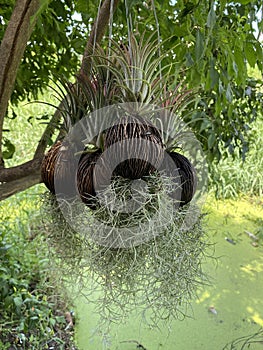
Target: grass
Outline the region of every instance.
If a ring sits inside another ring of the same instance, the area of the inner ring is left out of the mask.
[[[67,332],[63,331],[67,325],[64,314],[70,304],[68,297],[56,281],[56,275],[50,268],[50,261],[45,236],[39,232],[38,225],[39,219],[38,214],[39,202],[38,197],[39,189],[35,188],[8,200],[0,208],[0,214],[2,219],[0,241],[0,312],[1,320],[0,349],[52,349],[73,349],[73,335],[71,331]]]
[[[65,289],[58,284],[56,271],[52,270],[48,247],[45,234],[39,226],[40,195],[45,191],[44,185],[38,185],[0,203],[1,228],[0,233],[0,308],[1,325],[0,330],[0,350],[30,349],[34,350],[55,349],[71,350],[75,349],[72,329],[67,328],[68,324],[65,318],[65,312],[70,310],[72,305]],[[38,141],[45,127],[52,109],[46,105],[31,103],[14,109],[16,119],[5,119],[4,129],[9,131],[4,131],[4,137],[10,139],[15,146],[16,150],[13,157],[5,161],[6,166],[12,166],[30,160],[33,155]]]
[[[210,172],[209,177],[210,187],[215,193],[218,198],[238,198],[239,195],[244,194],[252,196],[263,196],[263,150],[262,146],[263,140],[263,118],[259,116],[259,118],[252,127],[251,131],[254,135],[254,141],[251,145],[246,157],[245,161],[243,161],[237,156],[233,157],[229,155],[227,151],[225,152],[225,157],[217,163],[213,162],[210,167]]]
[[[241,195],[259,196],[263,196],[263,150],[262,146],[263,140],[263,114],[257,116],[257,119],[251,126],[250,132],[255,137],[249,146],[249,150],[244,161],[234,153],[234,157],[230,156],[229,152],[221,145],[220,145],[222,153],[225,156],[218,162],[214,161],[210,166],[209,178],[210,188],[215,194],[217,198],[237,198]],[[260,80],[262,77],[260,70],[248,67],[250,75]]]
[[[18,106],[13,108],[13,113],[10,109],[8,114],[9,118],[5,118],[4,123],[4,138],[10,140],[15,147],[15,151],[12,158],[5,160],[6,167],[14,166],[32,159],[38,142],[48,122],[54,111],[54,108],[43,103],[39,103],[35,102],[29,103],[25,101]],[[52,103],[57,103],[54,97],[48,90],[45,95],[39,99],[44,102],[48,100]],[[50,140],[50,145],[52,145],[52,140]]]

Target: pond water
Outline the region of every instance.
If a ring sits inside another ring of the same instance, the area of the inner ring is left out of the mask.
[[[165,325],[159,329],[152,329],[144,324],[135,309],[125,324],[111,327],[108,337],[111,350],[132,350],[136,349],[147,350],[222,350],[226,344],[242,336],[256,333],[263,325],[263,237],[256,248],[252,245],[252,241],[245,231],[255,233],[257,229],[261,229],[263,234],[263,201],[248,199],[217,201],[210,197],[205,209],[207,213],[207,227],[211,241],[214,243],[214,258],[209,258],[204,261],[204,270],[210,275],[210,286],[202,286],[198,292],[198,297],[192,302],[190,311],[191,318],[187,318],[182,321],[173,321],[169,329]],[[93,350],[108,349],[100,334],[94,334],[98,317],[94,311],[94,306],[86,302],[84,298],[79,297],[76,301],[76,314],[77,318],[76,339],[80,350]],[[263,343],[255,343],[248,347],[243,349],[256,350],[263,349]],[[232,349],[241,349],[240,345]]]

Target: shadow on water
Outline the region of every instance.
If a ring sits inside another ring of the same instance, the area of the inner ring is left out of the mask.
[[[262,203],[257,204],[245,199],[241,199],[237,201],[216,201],[210,198],[205,209],[208,213],[207,218],[207,227],[210,238],[214,244],[214,258],[208,258],[204,263],[204,271],[210,275],[210,286],[203,286],[198,292],[198,297],[192,303],[191,317],[187,318],[182,321],[173,321],[168,329],[165,325],[158,330],[150,328],[144,324],[135,312],[130,317],[126,324],[116,326],[112,326],[108,340],[111,345],[110,349],[117,350],[131,350],[135,349],[158,350],[222,350],[229,343],[240,337],[256,333],[263,324],[263,244],[262,239],[258,242],[251,239],[246,231],[253,233],[260,228],[257,224],[262,223],[263,213]],[[78,322],[76,331],[77,335],[77,340],[80,350],[92,350],[107,349],[100,335],[94,335],[97,318],[94,312],[93,305],[86,303],[84,299],[78,298],[76,308]],[[263,349],[263,342],[258,342],[242,349],[257,350]],[[242,345],[238,345],[230,349],[240,350]]]

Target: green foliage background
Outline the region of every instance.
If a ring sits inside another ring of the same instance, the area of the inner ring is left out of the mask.
[[[173,85],[181,81],[190,88],[198,88],[200,96],[199,104],[188,107],[193,110],[184,117],[189,122],[207,153],[209,160],[222,157],[220,142],[227,148],[230,155],[239,153],[244,159],[252,134],[250,129],[253,122],[257,119],[262,107],[262,83],[261,76],[256,79],[249,74],[248,67],[256,67],[262,72],[263,53],[259,35],[262,30],[262,4],[261,0],[217,1],[195,0],[187,1],[179,0],[172,2],[160,0],[150,1],[126,0],[119,3],[114,19],[112,34],[115,39],[126,42],[129,28],[139,35],[144,32],[146,37],[159,28],[161,39],[169,39],[163,43],[163,52],[171,51],[164,61],[163,65],[173,63],[171,74]],[[15,88],[11,101],[13,106],[26,99],[36,99],[45,88],[54,74],[61,74],[68,78],[77,73],[88,35],[98,11],[99,1],[74,0],[76,1],[46,0],[43,4],[35,29],[29,42],[17,76]],[[12,11],[14,1],[2,1],[0,9],[0,39],[2,38]],[[16,117],[10,108],[9,117]],[[108,46],[107,37],[102,44]],[[10,150],[11,144],[6,143],[6,148]],[[14,143],[7,134],[5,138]]]

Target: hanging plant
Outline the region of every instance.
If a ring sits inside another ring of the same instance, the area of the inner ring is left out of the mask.
[[[58,156],[60,147],[61,147],[61,141],[57,141],[52,147],[45,155],[42,162],[41,169],[41,176],[42,180],[46,186],[52,194],[55,194],[55,186],[54,182],[55,172],[55,165],[57,161]]]
[[[91,139],[87,139],[83,144],[76,134],[67,144],[61,145],[60,141],[51,148],[44,160],[42,166],[42,178],[51,192],[56,193],[54,177],[59,191],[65,188],[67,193],[69,186],[68,178],[74,178],[74,184],[71,180],[72,193],[78,194],[84,203],[94,209],[94,201],[90,199],[97,196],[94,181],[103,183],[103,176],[111,171],[110,178],[121,177],[132,180],[145,178],[159,169],[162,164],[166,149],[172,158],[180,177],[179,182],[181,189],[180,207],[190,202],[195,192],[197,178],[193,167],[187,158],[171,151],[176,145],[178,134],[173,132],[177,127],[177,117],[173,117],[164,125],[161,117],[157,118],[158,112],[149,113],[147,103],[159,104],[174,115],[188,104],[189,91],[179,92],[179,84],[171,94],[165,85],[169,80],[168,73],[164,74],[161,65],[163,56],[156,57],[155,52],[160,46],[159,42],[151,37],[145,42],[143,38],[139,41],[132,35],[128,46],[120,45],[113,41],[109,52],[105,51],[98,47],[93,51],[90,57],[91,64],[91,78],[82,74],[77,77],[77,81],[75,85],[61,79],[57,91],[61,104],[61,112],[63,116],[65,129],[69,134],[77,123],[89,114],[113,103],[134,103],[135,107],[128,108],[123,116],[116,114],[115,119],[109,128],[102,129]],[[94,170],[96,164],[103,152],[113,149],[104,163],[98,180],[98,174],[94,179]],[[78,167],[73,164],[79,160],[75,155],[81,153],[90,143],[94,145],[95,153],[86,152],[80,159]],[[95,117],[89,119],[85,126],[88,134],[96,122],[96,112]],[[111,163],[115,164],[115,168],[111,170]],[[166,136],[164,130],[168,132]]]
[[[106,94],[105,90],[106,74],[104,69],[99,66],[99,61],[96,56],[97,64],[92,71],[92,78],[82,75],[77,77],[77,82],[73,84],[60,77],[53,88],[55,95],[58,99],[60,103],[59,110],[62,115],[64,123],[63,122],[64,133],[67,135],[78,122],[89,113],[105,105],[110,104],[113,90]],[[76,183],[72,181],[69,183],[69,179],[75,178],[76,174],[72,172],[76,169],[75,164],[79,158],[79,152],[83,151],[85,146],[77,136],[66,141],[57,141],[50,149],[44,157],[41,168],[41,175],[44,183],[53,195],[64,190],[66,196],[77,194],[76,189]],[[90,142],[97,148],[97,137]]]
[[[156,55],[162,44],[152,37],[145,41],[143,36],[139,42],[132,34],[127,46],[112,41],[108,52],[98,47],[91,53],[92,68],[91,77],[80,75],[77,79],[77,90],[66,89],[67,93],[60,96],[67,101],[64,118],[68,133],[67,139],[77,160],[73,170],[77,191],[76,202],[60,205],[52,200],[50,214],[51,218],[46,225],[50,241],[58,254],[54,260],[59,260],[62,275],[75,277],[74,286],[83,283],[83,289],[88,295],[96,289],[100,291],[95,303],[103,322],[122,322],[124,317],[135,308],[142,307],[145,316],[149,309],[156,326],[160,319],[167,320],[184,316],[187,303],[195,294],[196,286],[205,279],[202,272],[201,261],[207,245],[199,211],[195,203],[189,205],[198,187],[198,172],[187,157],[175,151],[180,147],[191,157],[191,143],[186,139],[187,129],[180,119],[180,113],[188,104],[191,93],[178,85],[170,91],[169,69],[162,67],[163,55]],[[61,183],[66,175],[58,166],[57,172],[61,174]],[[70,250],[69,256],[64,250],[65,245]],[[59,158],[58,151],[53,157],[54,161]],[[82,144],[74,148],[78,141]],[[53,192],[55,187],[48,186]],[[182,147],[187,143],[188,149]]]
[[[68,142],[63,142],[63,140],[59,140],[53,144],[53,145],[46,154],[43,159],[41,167],[41,174],[42,180],[51,193],[54,194],[59,193],[69,198],[76,194],[75,181],[73,180],[74,176],[72,172],[75,166],[76,159],[74,154],[77,148],[79,141],[76,144]],[[51,88],[55,90],[56,96],[60,101],[59,110],[63,117],[64,122],[63,127],[65,133],[69,132],[74,124],[75,123],[82,118],[85,112],[85,103],[83,99],[83,96],[78,85],[74,85],[62,78],[59,78],[59,81],[55,84],[56,88]]]
[[[172,158],[177,171],[178,171],[180,177],[179,181],[180,191],[180,198],[178,199],[180,203],[180,207],[181,207],[189,203],[192,199],[195,193],[197,184],[197,179],[196,170],[188,159],[188,158],[179,153],[175,152],[168,152],[169,156]]]
[[[81,290],[81,294],[91,303],[95,303],[96,309],[100,317],[99,327],[113,323],[122,324],[127,316],[135,310],[140,310],[144,320],[153,327],[160,325],[160,321],[168,322],[174,319],[182,319],[186,316],[190,316],[188,306],[192,298],[196,297],[196,288],[207,281],[207,276],[203,274],[201,262],[206,254],[208,244],[206,235],[203,229],[202,217],[199,215],[194,225],[182,231],[182,225],[187,215],[195,216],[197,208],[192,208],[191,215],[185,207],[176,212],[171,208],[167,207],[165,211],[156,210],[152,212],[156,220],[147,220],[143,223],[142,217],[134,215],[134,221],[127,215],[118,213],[110,218],[107,212],[107,216],[109,220],[92,220],[99,217],[103,219],[101,206],[85,223],[86,231],[81,230],[79,235],[65,219],[56,203],[52,202],[51,206],[44,216],[45,228],[54,256],[54,260],[60,276],[68,276],[68,281]],[[122,247],[113,245],[119,237],[107,237],[110,231],[105,230],[105,226],[111,225],[113,232],[117,232],[114,222],[118,216],[123,215],[120,239],[126,244]],[[160,190],[154,197],[156,201],[155,206],[160,208],[167,206],[167,198],[164,190]],[[135,235],[139,233],[144,240],[137,241],[141,244],[130,244],[133,227],[131,223],[139,225],[134,230]],[[81,211],[74,217],[74,221],[83,221],[83,216],[89,213]],[[144,215],[152,211],[144,209]],[[154,229],[158,235],[153,235]]]
[[[117,145],[116,150],[112,155],[112,161],[119,165],[114,169],[113,176],[121,176],[130,179],[139,179],[145,176],[148,176],[158,169],[163,159],[164,148],[160,134],[157,128],[149,121],[142,118],[138,115],[132,116],[128,115],[121,118],[118,123],[108,129],[105,135],[105,150],[115,144]]]
[[[80,159],[77,171],[76,178],[77,186],[79,194],[81,199],[86,205],[92,209],[96,209],[97,205],[96,197],[96,193],[94,187],[93,171],[96,164],[97,159],[101,156],[102,152],[99,150],[91,153],[88,152],[83,154]]]

